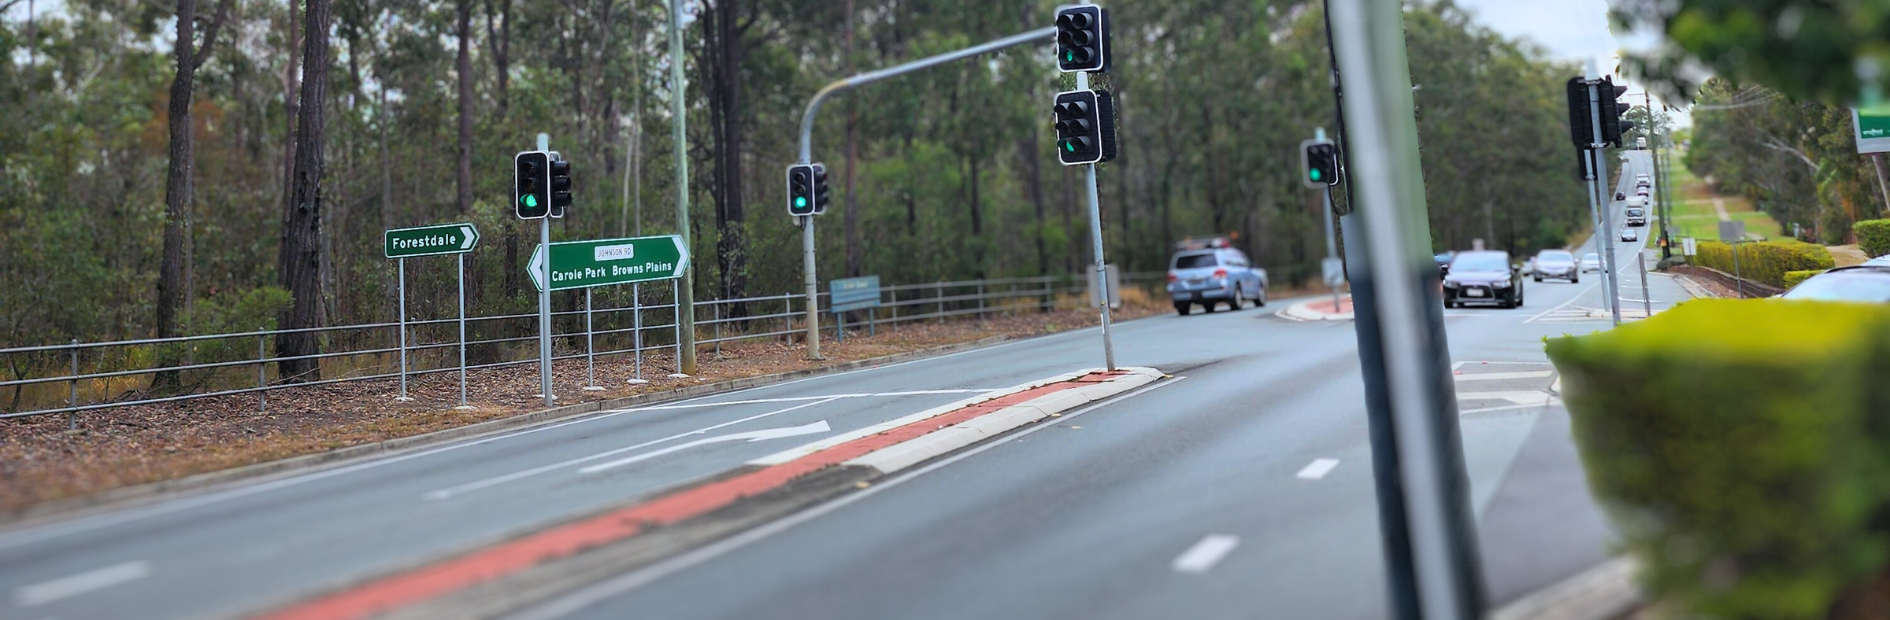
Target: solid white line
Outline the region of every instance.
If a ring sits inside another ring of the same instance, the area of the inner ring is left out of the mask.
[[[937,470],[1044,429],[1054,428],[1058,425],[1039,423],[987,443],[977,445],[928,465],[889,477],[862,490],[844,495],[828,503],[821,504],[653,564],[645,568],[594,584],[507,617],[511,620],[552,620],[573,614],[599,602],[717,558],[863,500]],[[1066,414],[1056,420],[1066,421],[1096,410],[1184,380],[1187,376],[1177,376],[1085,407]]]
[[[1320,458],[1314,460],[1296,474],[1296,478],[1311,480],[1321,479],[1340,464],[1340,460],[1329,458]]]
[[[1534,322],[1542,317],[1562,309],[1581,299],[1581,297],[1601,284],[1598,282],[1588,286],[1580,291],[1569,300],[1559,305],[1525,320],[1524,323]]]
[[[984,392],[991,391],[987,389],[942,389],[871,393],[856,393],[744,400],[681,404],[662,405],[615,410],[611,412],[633,412],[688,409],[735,405],[781,403],[828,399],[886,397]]]
[[[0,550],[15,548],[55,538],[176,512],[292,486],[441,453],[569,426],[611,418],[628,411],[612,411],[577,419],[506,432],[391,457],[375,458],[350,465],[265,482],[208,492],[202,495],[177,499],[18,530],[0,535]],[[990,351],[1028,342],[1042,343],[1059,337],[1068,338],[1096,327],[1073,330],[1041,337],[1007,342],[924,358],[797,379],[683,399],[676,403],[684,403],[794,385],[800,383],[941,360],[973,353]]]
[[[1553,395],[1543,391],[1499,391],[1495,392],[1458,392],[1457,396],[1458,400],[1505,400],[1519,405],[1544,404],[1554,401]]]
[[[1528,409],[1540,409],[1545,408],[1559,404],[1558,402],[1548,402],[1531,404],[1502,406],[1459,411],[1460,416],[1473,414]]]
[[[752,442],[772,439],[830,432],[831,428],[824,419],[813,423],[796,427],[768,429],[701,439],[654,451],[609,462],[585,467],[579,470],[579,474],[591,474],[632,464],[698,446],[731,441],[743,441]]]
[[[130,561],[16,589],[13,598],[18,607],[31,607],[49,603],[97,590],[141,579],[149,575],[150,567],[147,561]]]
[[[1529,371],[1525,372],[1511,372],[1485,373],[1454,375],[1456,381],[1501,380],[1536,378],[1545,378],[1552,375],[1554,371]]]
[[[702,434],[725,427],[809,407],[820,405],[837,399],[835,396],[823,400],[792,406],[657,439],[569,460],[428,492],[422,495],[422,499],[430,501],[448,499],[454,496],[586,462],[615,455],[682,438]]]
[[[1239,544],[1238,536],[1222,534],[1211,534],[1203,538],[1171,562],[1171,568],[1178,572],[1199,574],[1209,571]]]

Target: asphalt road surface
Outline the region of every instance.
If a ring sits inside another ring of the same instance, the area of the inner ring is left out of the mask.
[[[1385,617],[1385,602],[1362,390],[1351,323],[1290,321],[1275,315],[1280,299],[1267,309],[1151,318],[1116,325],[1118,363],[1161,368],[1175,378],[913,470],[782,521],[526,610],[519,618],[918,618]],[[165,502],[0,533],[0,618],[29,620],[230,618],[476,547],[721,472],[746,460],[998,388],[1102,364],[1098,332],[1088,329],[956,354],[620,412],[174,498]],[[1598,277],[1575,284],[1528,282],[1524,308],[1449,310],[1445,315],[1458,384],[1464,443],[1492,601],[1503,603],[1604,560],[1609,532],[1590,501],[1540,339],[1605,329]],[[1646,241],[1621,244],[1623,296],[1662,310],[1688,297],[1669,277],[1650,276],[1646,297],[1633,261]],[[1624,183],[1648,164],[1636,151]]]

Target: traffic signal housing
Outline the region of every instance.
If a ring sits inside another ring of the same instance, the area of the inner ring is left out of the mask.
[[[549,180],[550,194],[549,203],[550,207],[549,216],[555,218],[563,218],[572,203],[572,198],[570,170],[570,162],[560,158],[549,161]]]
[[[1060,71],[1066,73],[1107,71],[1111,63],[1109,44],[1110,37],[1108,15],[1105,9],[1095,5],[1066,6],[1057,10],[1055,22],[1057,33],[1057,64]]]
[[[1060,93],[1054,99],[1053,110],[1055,120],[1056,148],[1062,165],[1081,165],[1115,160],[1117,152],[1113,98],[1107,91],[1078,90]]]
[[[542,151],[528,151],[515,154],[515,179],[514,202],[515,215],[522,219],[537,219],[547,217],[550,211],[552,200],[549,153]]]
[[[827,171],[822,163],[792,165],[787,167],[786,176],[788,195],[788,213],[792,216],[812,216],[824,213],[830,201],[830,196],[827,184]]]
[[[1601,80],[1598,92],[1599,98],[1602,141],[1621,148],[1624,133],[1634,127],[1633,123],[1622,118],[1631,108],[1631,104],[1619,101],[1628,89],[1626,85],[1615,85],[1611,76]]]
[[[1332,141],[1315,139],[1302,142],[1302,161],[1304,174],[1302,181],[1308,188],[1323,189],[1338,184],[1340,175],[1336,145]]]
[[[1589,83],[1584,78],[1577,76],[1569,79],[1567,83],[1567,93],[1570,133],[1573,144],[1578,148],[1587,148],[1595,143],[1593,119],[1591,112],[1589,94]]]

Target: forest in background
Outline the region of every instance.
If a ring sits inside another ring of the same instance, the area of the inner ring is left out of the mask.
[[[0,124],[0,347],[392,320],[395,265],[380,254],[382,229],[457,221],[476,221],[484,238],[467,263],[469,315],[523,312],[534,306],[524,269],[536,232],[510,215],[510,157],[544,131],[574,165],[574,214],[553,224],[553,240],[675,232],[670,97],[683,96],[687,111],[691,223],[698,299],[795,291],[800,280],[799,234],[784,214],[782,168],[794,159],[797,124],[808,97],[827,81],[1049,24],[1055,1],[873,0],[692,0],[685,5],[685,91],[670,84],[666,3],[658,0],[174,0],[66,0],[58,13],[22,18],[21,0],[0,0]],[[1115,68],[1100,82],[1119,97],[1122,156],[1098,171],[1109,259],[1130,271],[1161,270],[1176,239],[1231,232],[1278,284],[1314,279],[1324,250],[1319,195],[1300,186],[1297,145],[1319,126],[1337,130],[1321,3],[1292,0],[1122,0],[1111,4]],[[1050,148],[1048,101],[1071,80],[1054,72],[1047,47],[1029,46],[876,84],[828,102],[815,132],[814,155],[833,172],[834,206],[819,224],[821,279],[873,273],[892,283],[1077,272],[1089,254],[1079,169],[1057,166]],[[1439,249],[1467,247],[1476,236],[1518,253],[1563,244],[1588,221],[1565,119],[1562,82],[1579,70],[1475,24],[1463,10],[1447,1],[1411,4],[1406,24],[1433,236]],[[449,259],[409,264],[409,314],[451,316],[453,277]],[[283,355],[320,350],[312,336],[276,345]]]

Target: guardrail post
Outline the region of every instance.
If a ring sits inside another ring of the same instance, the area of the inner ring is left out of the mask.
[[[784,323],[786,334],[785,339],[788,344],[792,344],[793,333],[794,329],[792,323],[793,310],[792,305],[793,297],[792,293],[783,293],[784,309]]]
[[[979,320],[983,320],[985,315],[985,285],[984,280],[980,280],[978,286],[978,297],[977,316]]]
[[[721,347],[721,331],[722,325],[719,311],[721,305],[712,304],[713,330],[715,345],[714,353],[718,360],[722,358]]]
[[[267,383],[266,378],[266,346],[267,336],[263,333],[267,331],[266,327],[258,327],[258,346],[258,373],[259,387],[258,391],[259,397],[259,412],[266,412],[267,397],[266,392]]]
[[[78,353],[79,349],[78,345],[79,340],[74,337],[71,341],[70,357],[71,363],[71,378],[69,382],[70,393],[69,398],[69,407],[75,411],[68,411],[68,420],[69,430],[76,429],[76,417],[77,383],[79,372]]]
[[[876,308],[869,308],[868,311],[869,337],[876,336]]]
[[[642,355],[643,349],[640,300],[640,283],[633,283],[633,347],[635,370],[635,377],[626,381],[627,383],[634,384],[648,383],[642,377]]]
[[[935,297],[937,300],[937,318],[938,322],[942,324],[945,319],[945,306],[942,282],[935,281]]]

